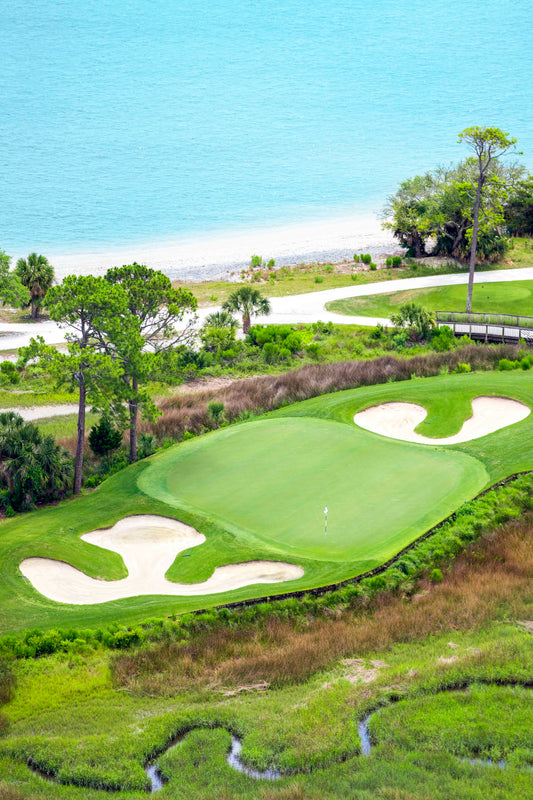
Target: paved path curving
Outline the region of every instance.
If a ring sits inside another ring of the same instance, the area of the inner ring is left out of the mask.
[[[260,323],[281,324],[310,323],[318,321],[372,326],[378,324],[389,324],[389,320],[384,318],[335,314],[326,310],[324,305],[334,300],[383,294],[392,292],[452,285],[462,285],[468,282],[468,273],[455,273],[448,275],[436,275],[375,283],[359,286],[355,285],[311,293],[271,298],[272,313],[266,317],[254,316],[252,320],[253,324]],[[65,331],[60,329],[58,325],[50,321],[38,323],[5,323],[0,325],[0,350],[14,349],[27,345],[32,337],[42,335],[47,343],[56,344],[64,341]],[[478,273],[475,281],[486,283],[523,280],[533,280],[533,268],[520,268]],[[208,315],[221,307],[201,308],[198,313],[199,323]]]

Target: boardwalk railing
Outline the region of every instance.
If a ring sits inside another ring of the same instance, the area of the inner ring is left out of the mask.
[[[449,326],[457,337],[466,335],[473,339],[481,340],[487,342],[504,342],[517,343],[520,339],[533,346],[533,317],[500,314],[436,311],[436,323],[438,327]]]

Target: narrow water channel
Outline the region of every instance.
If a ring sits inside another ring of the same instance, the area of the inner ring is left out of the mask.
[[[255,770],[245,765],[241,760],[240,755],[242,748],[242,741],[237,737],[232,734],[231,747],[226,760],[230,767],[248,776],[258,780],[276,780],[281,777],[281,773],[274,769],[268,769],[264,771]],[[149,764],[145,767],[145,771],[151,782],[151,793],[158,792],[164,785],[159,766],[157,760]],[[172,743],[164,752],[168,752],[181,744],[184,738],[181,738],[177,741]]]

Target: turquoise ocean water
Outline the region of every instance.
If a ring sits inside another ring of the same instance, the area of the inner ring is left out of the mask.
[[[378,211],[403,178],[466,156],[466,149],[457,143],[457,134],[468,125],[497,125],[518,138],[524,164],[533,169],[533,31],[530,0],[314,0],[85,0],[1,0],[2,56],[0,60],[0,176],[1,186],[0,247],[11,253],[66,251],[163,241],[266,224],[279,225]]]

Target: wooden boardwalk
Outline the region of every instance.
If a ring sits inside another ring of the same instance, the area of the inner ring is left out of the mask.
[[[533,347],[533,317],[529,317],[500,314],[456,312],[436,311],[436,323],[438,327],[449,326],[456,336],[468,335],[471,339],[487,342],[510,343],[517,343],[521,340]]]

